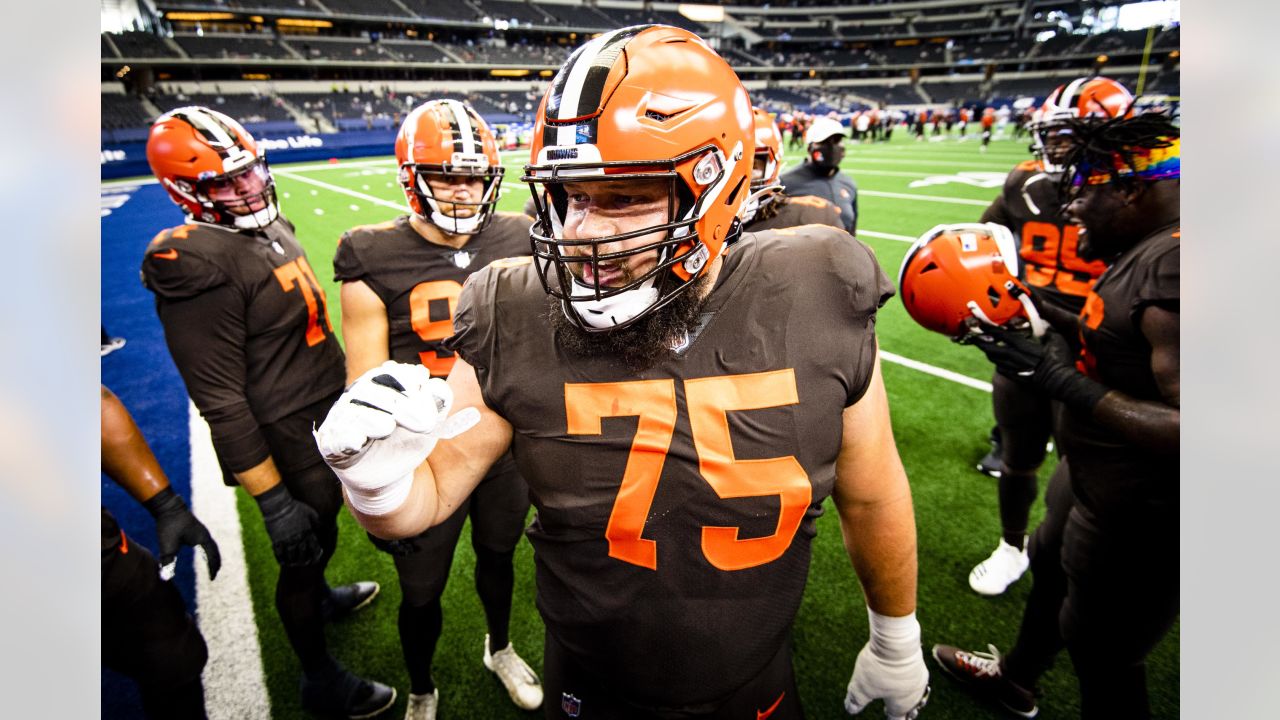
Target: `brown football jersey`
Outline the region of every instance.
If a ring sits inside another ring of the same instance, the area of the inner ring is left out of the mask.
[[[454,362],[454,354],[443,347],[443,340],[452,334],[453,311],[464,280],[471,274],[497,259],[530,254],[529,228],[532,219],[522,214],[498,212],[484,231],[472,236],[461,249],[434,244],[422,237],[412,226],[408,214],[382,224],[356,227],[342,236],[333,261],[336,281],[363,281],[386,306],[389,325],[390,358],[398,362],[421,363],[435,376],[446,377]]]
[[[1141,314],[1150,305],[1178,313],[1180,290],[1180,229],[1170,226],[1150,236],[1125,253],[1099,278],[1085,302],[1079,323],[1082,347],[1077,369],[1103,384],[1140,400],[1163,401],[1151,365],[1152,348],[1138,326]],[[1102,521],[1130,522],[1136,517],[1177,510],[1179,457],[1145,451],[1126,442],[1080,413],[1065,411],[1059,436],[1065,453],[1070,457],[1073,487],[1081,504]]]
[[[744,232],[757,232],[770,229],[787,228],[813,224],[824,225],[845,229],[836,206],[822,198],[814,196],[790,196],[779,192],[772,201],[760,210],[755,219],[744,227]]]
[[[747,235],[728,251],[716,286],[706,300],[702,324],[673,357],[638,375],[613,358],[576,356],[557,343],[548,315],[549,301],[531,262],[498,262],[469,278],[460,297],[451,345],[475,368],[486,403],[515,427],[512,448],[538,514],[529,534],[537,555],[538,606],[553,636],[634,700],[659,709],[719,700],[758,674],[785,640],[804,590],[816,520],[832,490],[844,409],[863,396],[875,362],[875,316],[894,289],[867,246],[834,227],[808,226]]]
[[[344,355],[331,329],[325,294],[293,232],[293,226],[283,216],[261,231],[241,231],[199,222],[164,230],[148,246],[142,264],[142,282],[156,295],[156,306],[170,352],[190,395],[211,428],[214,444],[224,465],[234,473],[246,470],[266,459],[269,450],[259,426],[269,424],[341,390],[345,381]],[[318,453],[310,452],[296,462],[318,461]]]
[[[1023,275],[1028,283],[1043,290],[1038,295],[1071,314],[1078,314],[1091,285],[1107,267],[1100,261],[1086,261],[1078,256],[1079,225],[1067,222],[1061,215],[1063,204],[1059,191],[1058,176],[1045,173],[1042,161],[1030,160],[1017,165],[1007,178],[1002,192],[983,213],[980,222],[994,222],[1008,227],[1019,244],[1019,253],[1023,262]]]

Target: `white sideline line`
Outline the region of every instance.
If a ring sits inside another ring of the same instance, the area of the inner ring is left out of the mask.
[[[910,243],[914,243],[917,238],[903,235],[877,232],[863,229],[858,229],[857,235],[860,237],[865,235],[866,236],[874,238],[898,241]]]
[[[858,194],[867,196],[910,200],[954,204],[978,206],[984,208],[990,205],[990,200],[982,200],[923,195],[865,190],[859,189]]]
[[[962,374],[934,366],[889,352],[882,349],[879,355],[885,360],[928,374],[989,393],[992,393],[992,385],[988,382],[975,379]]]
[[[193,510],[218,542],[223,564],[216,582],[211,582],[204,562],[196,562],[196,620],[208,646],[208,660],[203,672],[205,706],[210,720],[269,719],[271,714],[257,630],[248,584],[247,568],[234,489],[224,484],[211,440],[209,428],[193,404],[189,403],[189,420],[191,451],[191,489]]]
[[[380,198],[296,174],[291,171],[276,170],[274,174],[278,176],[316,186],[330,191],[364,200],[371,203],[393,209],[402,212],[409,212],[409,208],[405,205],[396,203]]]

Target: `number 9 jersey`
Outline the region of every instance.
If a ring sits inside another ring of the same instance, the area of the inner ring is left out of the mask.
[[[514,426],[512,453],[529,486],[538,517],[527,533],[535,549],[539,609],[552,637],[625,695],[657,710],[718,702],[760,674],[786,640],[806,583],[816,519],[833,487],[844,409],[861,398],[874,372],[876,311],[894,292],[867,246],[834,227],[810,226],[747,235],[727,252],[715,289],[707,296],[701,325],[671,357],[638,374],[611,356],[581,356],[559,344],[548,316],[554,312],[532,263],[498,263],[469,277],[459,300],[451,346],[474,367],[487,405]]]
[[[495,260],[531,254],[528,232],[533,219],[520,213],[495,212],[491,223],[459,248],[436,244],[427,240],[414,229],[407,214],[386,223],[352,228],[341,237],[334,259],[335,280],[342,282],[363,281],[385,305],[388,321],[390,359],[412,364],[421,363],[436,377],[446,377],[454,362],[453,352],[444,348],[442,342],[453,333],[453,315],[465,278]]]

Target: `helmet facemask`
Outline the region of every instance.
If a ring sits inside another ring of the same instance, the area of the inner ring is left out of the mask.
[[[566,317],[585,332],[601,332],[624,328],[669,303],[692,286],[712,259],[706,243],[699,236],[697,225],[714,202],[725,202],[732,161],[711,144],[666,161],[638,161],[547,163],[527,166],[523,180],[531,186],[537,217],[530,231],[535,266],[546,292],[560,301]],[[602,237],[570,240],[563,236],[569,200],[566,184],[577,182],[650,182],[661,179],[667,183],[667,222]],[[584,278],[601,278],[603,266],[647,254],[656,253],[654,266],[616,287],[602,286]],[[603,252],[606,247],[653,234],[658,238],[633,247]],[[692,164],[692,177],[705,189],[696,196],[679,169]],[[743,188],[730,189],[736,196]],[[736,222],[729,235],[737,232]]]
[[[750,184],[750,193],[744,202],[741,214],[743,225],[753,221],[761,211],[774,201],[783,187],[778,181],[780,173],[780,161],[775,155],[772,148],[766,147],[757,147],[754,157],[752,176]],[[756,167],[761,167],[760,176],[756,176]]]
[[[416,214],[451,235],[470,235],[482,232],[492,220],[500,194],[500,188],[505,168],[501,166],[492,166],[483,154],[454,153],[453,162],[440,164],[406,163],[400,167],[399,180],[405,191],[417,200],[415,211],[422,210]],[[431,179],[442,180],[447,183],[457,182],[459,178],[481,180],[482,188],[476,201],[462,201],[437,199],[430,183]],[[441,204],[452,205],[454,214],[448,214],[442,210]],[[458,214],[459,208],[471,208],[469,217]]]
[[[180,178],[168,184],[170,188],[199,204],[201,210],[198,216],[192,215],[198,220],[241,229],[264,229],[278,218],[279,211],[273,176],[264,156],[258,156],[230,171],[216,175],[208,171],[204,172],[193,182]]]

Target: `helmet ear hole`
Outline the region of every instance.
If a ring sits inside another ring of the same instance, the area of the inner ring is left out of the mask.
[[[1001,299],[1001,296],[997,290],[993,286],[988,286],[987,293],[988,298],[992,306],[998,306]]]
[[[920,269],[919,273],[922,275],[931,271],[939,269],[937,263],[931,262],[926,265]]]

